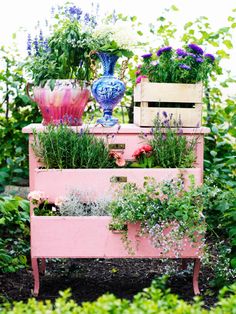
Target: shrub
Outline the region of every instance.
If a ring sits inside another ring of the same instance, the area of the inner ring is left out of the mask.
[[[228,288],[226,287],[221,290],[219,296],[219,300],[215,307],[210,310],[205,309],[199,298],[195,298],[193,303],[190,304],[178,298],[178,296],[171,294],[169,290],[162,290],[159,286],[158,281],[153,281],[151,287],[145,289],[141,292],[134,296],[133,300],[120,299],[111,294],[107,294],[100,297],[94,302],[85,302],[79,306],[75,301],[71,299],[70,289],[60,293],[60,297],[56,299],[54,304],[49,300],[45,302],[34,299],[29,299],[27,303],[19,302],[14,302],[13,306],[10,303],[0,306],[1,314],[18,314],[22,313],[35,314],[41,314],[45,313],[50,314],[62,313],[87,314],[92,314],[96,313],[101,314],[137,314],[152,314],[156,313],[171,314],[208,314],[235,313],[236,301],[236,284],[235,284]]]
[[[3,272],[13,272],[23,268],[27,266],[27,259],[29,256],[30,247],[29,246],[29,202],[19,197],[15,197],[1,196],[0,199],[0,270]]]
[[[34,142],[32,146],[35,154],[46,168],[66,169],[85,168],[112,168],[115,164],[114,159],[110,157],[109,151],[105,144],[104,140],[93,135],[86,129],[81,129],[79,134],[75,132],[66,125],[61,124],[58,126],[48,126],[45,131],[38,133],[34,132]]]

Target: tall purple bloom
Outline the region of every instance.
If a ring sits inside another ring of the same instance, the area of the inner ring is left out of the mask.
[[[39,51],[38,40],[37,36],[36,36],[33,43],[34,44],[35,54],[38,55],[39,55]]]
[[[90,17],[88,13],[85,13],[84,17],[84,21],[86,25],[90,22]]]
[[[172,50],[172,47],[171,46],[168,46],[161,48],[157,51],[156,55],[157,53],[157,56],[161,56],[164,52],[168,52]]]
[[[182,69],[187,70],[191,70],[191,67],[185,64],[179,64],[179,67]]]
[[[31,36],[32,35],[28,34],[27,41],[27,51],[29,56],[33,55],[32,54],[32,45]]]
[[[187,56],[187,52],[180,48],[179,47],[176,51],[176,53],[178,56],[182,56],[183,57]]]
[[[169,117],[168,116],[167,112],[165,111],[162,112],[162,113],[165,118]]]
[[[141,56],[143,59],[147,59],[152,57],[152,53],[147,53]]]
[[[211,60],[213,63],[215,61],[215,59],[214,55],[213,55],[209,53],[208,53],[203,56],[206,58],[212,59]]]
[[[192,56],[190,57],[196,58],[196,55],[193,53],[189,52],[188,51],[187,56]]]
[[[39,42],[42,43],[43,43],[43,34],[42,30],[40,30],[39,37]]]
[[[188,46],[193,52],[198,54],[203,55],[203,49],[199,46],[195,44],[189,44]]]

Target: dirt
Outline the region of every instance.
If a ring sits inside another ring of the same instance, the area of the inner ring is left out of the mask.
[[[59,296],[59,292],[71,287],[72,295],[79,305],[82,301],[93,301],[103,294],[108,292],[114,294],[118,297],[123,298],[132,299],[134,295],[150,285],[153,279],[159,277],[168,272],[172,273],[167,283],[172,292],[178,295],[185,300],[190,301],[194,298],[192,287],[192,271],[190,268],[186,270],[181,270],[181,265],[180,261],[174,260],[163,261],[156,259],[97,259],[72,259],[68,260],[48,260],[46,274],[41,276],[40,287],[40,293],[37,299],[42,300],[49,299],[53,300]],[[2,300],[6,299],[11,300],[21,300],[26,301],[31,295],[31,290],[33,286],[33,280],[31,270],[23,270],[16,273],[9,274],[0,274],[0,296]],[[199,282],[202,296],[207,309],[216,303],[216,292],[212,291],[209,294],[209,281],[210,275],[206,269],[202,269]],[[188,260],[190,266],[192,261]]]

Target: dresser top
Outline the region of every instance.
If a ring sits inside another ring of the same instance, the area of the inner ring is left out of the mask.
[[[140,127],[134,124],[121,124],[113,126],[108,128],[101,125],[92,124],[88,125],[85,124],[81,126],[74,126],[70,127],[70,128],[79,133],[81,129],[85,129],[87,128],[89,129],[91,133],[98,134],[141,134],[139,133],[149,134],[153,132],[153,131],[152,127]],[[22,132],[25,133],[32,134],[33,132],[34,131],[39,132],[43,131],[47,128],[41,124],[34,123],[27,126],[25,126],[22,130]],[[210,133],[210,129],[206,127],[201,127],[199,128],[182,128],[183,132],[181,133],[186,134],[206,134]],[[163,134],[165,131],[165,129],[163,129]]]

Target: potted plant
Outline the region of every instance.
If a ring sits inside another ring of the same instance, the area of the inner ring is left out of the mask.
[[[165,110],[169,114],[173,114],[176,120],[181,117],[184,127],[194,127],[201,125],[202,104],[203,90],[203,84],[207,81],[210,74],[216,65],[215,57],[211,54],[205,53],[202,48],[195,44],[188,44],[185,49],[179,48],[175,50],[171,46],[160,48],[155,54],[149,53],[143,55],[143,62],[138,68],[137,73],[136,86],[134,90],[134,99],[135,103],[134,112],[134,122],[141,126],[153,126],[153,119],[158,112],[160,113]]]
[[[88,87],[93,74],[89,54],[93,46],[93,40],[91,34],[91,30],[94,26],[95,21],[93,17],[87,14],[83,14],[80,8],[73,6],[65,6],[55,13],[55,22],[49,35],[45,39],[41,31],[39,37],[32,41],[30,37],[28,39],[28,50],[29,56],[26,65],[27,71],[31,74],[33,82],[33,100],[37,102],[43,117],[43,124],[47,125],[50,123],[57,124],[65,121],[69,125],[82,125],[82,120],[81,118],[90,95]],[[30,85],[28,84],[27,90],[29,95],[29,89]]]
[[[118,123],[118,119],[114,118],[112,115],[113,108],[119,103],[124,95],[125,89],[125,83],[122,81],[128,61],[124,60],[122,64],[120,79],[117,79],[114,75],[115,66],[118,58],[123,56],[129,59],[133,54],[130,49],[134,44],[134,38],[132,30],[126,25],[116,22],[115,24],[107,25],[105,24],[96,28],[93,34],[94,44],[95,42],[94,49],[102,64],[103,68],[103,75],[92,84],[92,91],[93,95],[103,110],[103,117],[97,120],[97,123],[104,125],[102,126],[110,127]]]

